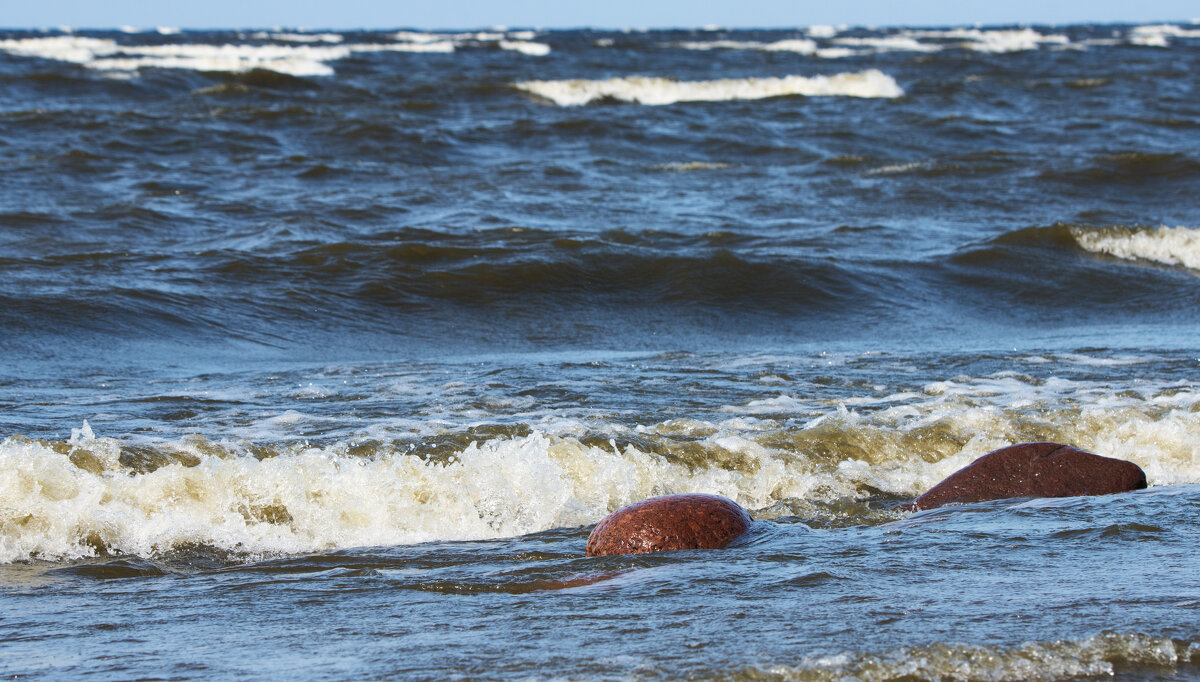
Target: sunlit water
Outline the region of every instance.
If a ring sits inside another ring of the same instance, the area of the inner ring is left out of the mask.
[[[980,29],[594,32],[19,32],[0,33],[0,523],[0,673],[20,678],[499,678],[940,679],[1200,679],[1200,381],[1200,223],[1194,198],[1200,195],[1200,25]],[[1113,497],[1000,501],[910,514],[907,502],[988,450],[1031,439],[1063,442],[1141,465],[1151,488]],[[728,550],[585,559],[587,532],[611,510],[650,496],[682,492],[721,493],[758,519],[752,533]]]

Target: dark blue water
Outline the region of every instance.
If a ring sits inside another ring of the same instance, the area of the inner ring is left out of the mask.
[[[0,32],[0,622],[0,672],[27,678],[500,678],[941,679],[1194,678],[1200,675],[1200,564],[1196,557],[1200,440],[1200,216],[1200,26],[988,27],[984,29],[421,33],[151,32]],[[1027,440],[1054,440],[1140,464],[1152,488],[1107,498],[1004,501],[910,515],[904,504],[988,450]],[[587,531],[609,511],[650,495],[711,492],[738,500],[760,524],[734,549],[585,559]]]

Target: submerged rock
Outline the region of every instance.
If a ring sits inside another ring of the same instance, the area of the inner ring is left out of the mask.
[[[1137,465],[1127,461],[1099,456],[1060,443],[1037,442],[1019,444],[999,449],[981,457],[953,474],[918,498],[912,505],[913,510],[929,509],[951,504],[961,504],[1013,497],[1062,497],[1111,494],[1147,487],[1145,474]]]
[[[749,529],[752,519],[744,509],[731,500],[720,496],[701,494],[680,494],[652,498],[621,508],[603,519],[593,530],[588,539],[586,555],[593,556],[620,554],[635,554],[688,549],[715,549],[724,547]]]

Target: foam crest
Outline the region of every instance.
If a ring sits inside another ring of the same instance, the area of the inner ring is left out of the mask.
[[[318,34],[304,33],[289,33],[285,32],[273,33],[260,32],[253,35],[252,38],[263,40],[273,40],[283,42],[308,43],[331,43],[335,44],[344,42],[344,37],[336,33],[322,33]]]
[[[70,35],[45,37],[0,40],[0,50],[10,54],[83,64],[90,62],[98,57],[113,54],[119,49],[115,40],[92,38]]]
[[[941,45],[922,43],[910,36],[898,35],[877,37],[855,37],[839,38],[834,40],[834,44],[871,49],[877,52],[900,51],[925,52],[937,52],[943,49]]]
[[[524,40],[499,40],[498,44],[501,49],[509,51],[513,51],[530,56],[545,56],[551,53],[551,48],[548,44]]]
[[[1049,440],[1070,443],[1101,455],[1131,460],[1144,469],[1151,485],[1200,483],[1200,389],[1186,383],[1137,390],[1059,379],[1035,380],[1011,372],[985,377],[963,377],[927,384],[922,389],[839,402],[788,395],[729,406],[722,420],[679,419],[637,426],[565,419],[539,422],[538,431],[511,429],[470,442],[469,431],[414,438],[409,430],[367,427],[361,435],[315,447],[304,443],[269,445],[191,437],[145,444],[97,436],[86,422],[66,442],[48,443],[11,436],[0,445],[0,561],[77,558],[100,552],[158,556],[180,546],[209,546],[240,555],[292,554],[361,546],[504,537],[593,523],[620,506],[663,493],[700,492],[724,494],[766,519],[776,512],[824,518],[839,501],[866,499],[879,494],[915,497],[986,452],[1021,441]],[[292,425],[305,416],[289,410],[276,419]]]
[[[167,68],[214,72],[246,72],[257,68],[300,77],[334,75],[334,70],[328,63],[347,58],[356,53],[379,52],[454,52],[454,44],[448,41],[344,44],[255,45],[241,44],[205,44],[122,45],[113,40],[72,36],[51,36],[0,41],[0,50],[11,54],[76,63],[88,68],[112,72],[132,72],[144,68]]]
[[[721,40],[705,41],[688,41],[671,44],[682,49],[703,51],[714,50],[755,50],[769,52],[790,52],[799,54],[824,58],[839,58],[853,55],[856,51],[840,47],[820,48],[815,41],[808,39],[784,39],[770,42]]]
[[[0,466],[8,473],[0,483],[0,563],[32,558],[67,559],[94,555],[97,550],[152,557],[186,545],[201,545],[246,555],[302,553],[346,547],[502,537],[597,521],[611,510],[639,499],[668,492],[703,491],[735,497],[752,506],[768,501],[776,480],[786,476],[781,462],[762,461],[745,471],[681,466],[666,457],[627,447],[585,445],[575,439],[554,438],[541,434],[474,444],[437,459],[393,451],[366,458],[344,454],[345,444],[329,448],[295,447],[262,459],[194,437],[159,446],[177,461],[133,475],[120,465],[133,456],[113,438],[88,438],[82,432],[70,448],[10,437],[0,445]],[[762,446],[728,435],[713,446],[753,459],[761,457]]]
[[[1046,44],[1063,46],[1071,44],[1069,37],[1061,34],[1042,34],[1030,28],[1020,29],[1002,29],[990,30],[957,28],[959,29],[928,31],[907,31],[904,35],[914,38],[929,38],[961,41],[955,46],[976,51],[990,53],[1004,53],[1035,50]]]
[[[1170,44],[1169,38],[1184,39],[1200,38],[1200,29],[1186,29],[1176,25],[1168,24],[1159,24],[1157,25],[1144,25],[1131,28],[1127,36],[1127,41],[1132,45],[1167,48]]]
[[[1200,660],[1200,644],[1135,633],[1105,632],[1085,639],[1030,643],[1013,647],[941,644],[918,647],[905,647],[880,654],[851,653],[813,657],[794,667],[780,667],[770,670],[773,678],[807,680],[882,680],[903,679],[979,681],[993,682],[1038,680],[1047,681],[1114,675],[1114,664],[1163,666],[1168,667]]]
[[[787,96],[848,96],[870,98],[895,98],[905,94],[893,78],[877,70],[870,70],[854,73],[844,73],[831,76],[729,79],[706,81],[678,81],[665,78],[636,76],[598,80],[529,81],[514,83],[516,88],[550,101],[560,106],[581,106],[598,100],[611,99],[649,105],[664,105],[682,102],[748,100]]]
[[[1085,250],[1128,260],[1139,260],[1200,270],[1200,229],[1194,228],[1161,226],[1156,228],[1111,227],[1096,229],[1073,227],[1071,232],[1077,243]]]

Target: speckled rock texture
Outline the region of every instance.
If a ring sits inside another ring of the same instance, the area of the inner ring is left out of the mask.
[[[1013,497],[1062,497],[1113,494],[1147,487],[1145,474],[1137,465],[1127,461],[1099,456],[1060,443],[1036,442],[1019,444],[999,449],[981,457],[966,467],[956,472],[915,500],[912,510],[930,509],[950,504],[961,504]]]
[[[752,519],[744,509],[731,500],[720,496],[701,494],[681,494],[651,498],[619,509],[598,523],[589,536],[586,552],[588,556],[647,553],[687,549],[715,549],[724,547],[749,529]]]

